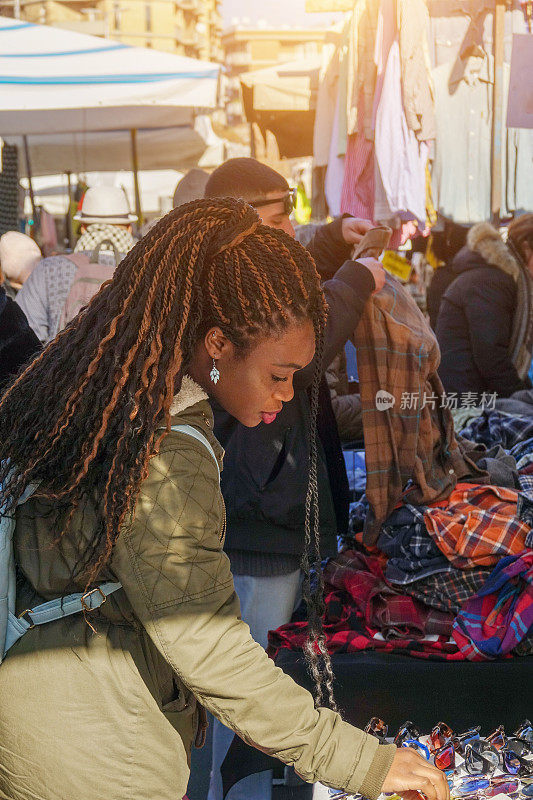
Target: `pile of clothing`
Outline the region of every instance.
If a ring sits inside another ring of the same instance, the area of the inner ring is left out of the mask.
[[[440,660],[486,660],[533,654],[533,414],[516,414],[509,410],[486,411],[456,437],[450,412],[441,406],[438,374],[438,346],[411,298],[389,277],[384,291],[373,298],[362,319],[357,334],[366,455],[366,493],[351,509],[350,532],[339,555],[324,565],[325,601],[324,625],[329,651],[335,653],[370,649]],[[301,649],[308,633],[305,618],[296,620],[270,634],[271,649]],[[402,404],[396,396],[404,388],[421,399],[422,394],[438,397],[435,405]],[[389,409],[378,408],[374,397],[390,387]]]
[[[499,486],[466,484],[457,484],[448,501],[425,506],[401,505],[395,509],[382,527],[376,547],[368,548],[362,544],[362,525],[369,507],[365,497],[353,507],[351,517],[353,540],[350,546],[325,564],[324,573],[326,587],[324,625],[329,652],[334,653],[352,652],[369,649],[442,660],[481,660],[533,654],[533,539],[531,490],[522,493]],[[273,650],[302,648],[307,634],[307,621],[297,619],[270,634],[270,645]]]

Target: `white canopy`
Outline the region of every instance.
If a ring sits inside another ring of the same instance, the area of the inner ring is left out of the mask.
[[[0,17],[0,136],[119,130],[171,127],[192,122],[192,108],[210,108],[215,107],[219,67],[215,64],[143,48],[131,47],[116,42],[62,29],[38,25]]]
[[[73,133],[30,136],[28,142],[32,175],[53,175],[64,172],[83,173],[90,171],[112,171],[124,169],[132,169],[133,161],[131,137],[129,131],[105,131],[98,133]],[[151,170],[170,169],[185,170],[198,164],[206,150],[206,142],[190,124],[171,128],[138,130],[136,140],[137,166],[139,170]],[[20,146],[19,177],[27,176],[22,137],[8,136],[6,142]]]

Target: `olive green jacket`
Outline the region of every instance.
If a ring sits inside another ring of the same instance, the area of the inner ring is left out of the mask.
[[[228,559],[222,548],[225,516],[216,465],[203,443],[175,431],[165,438],[141,488],[133,521],[122,530],[103,580],[116,579],[124,586],[90,617],[92,629],[80,614],[30,630],[10,651],[0,670],[0,797],[12,800],[141,800],[176,800],[186,794],[191,746],[198,730],[198,702],[250,743],[293,766],[303,778],[377,798],[396,748],[380,744],[327,709],[315,710],[311,695],[276,667],[250,635],[248,627],[241,619]],[[18,602],[19,610],[83,587],[73,587],[69,575],[81,548],[79,537],[95,523],[90,508],[71,530],[82,530],[53,545],[48,501],[32,499],[17,510],[16,556],[25,580]],[[173,405],[173,424],[193,424],[207,436],[221,462],[223,452],[213,436],[211,411],[204,392],[188,378]]]

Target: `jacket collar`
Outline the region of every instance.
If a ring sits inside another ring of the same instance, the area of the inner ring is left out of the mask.
[[[204,400],[208,400],[208,395],[194,380],[187,375],[183,375],[182,384],[179,392],[174,397],[170,410],[171,416],[175,416],[190,407]]]
[[[212,410],[208,400],[208,395],[193,379],[184,375],[181,388],[174,398],[170,410],[173,424],[184,423],[200,428],[210,443],[218,460],[221,471],[223,464],[224,450],[215,436],[213,431],[214,423]]]
[[[449,79],[449,88],[452,93],[456,90],[458,84],[462,81],[471,86],[481,82],[492,84],[494,81],[494,62],[493,58],[489,53],[482,56],[478,55],[471,55],[463,59],[459,57],[454,64]]]

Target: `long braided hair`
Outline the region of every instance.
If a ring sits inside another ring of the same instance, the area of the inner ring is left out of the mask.
[[[195,201],[179,207],[162,219],[123,259],[110,282],[104,284],[88,305],[8,387],[0,402],[0,480],[6,500],[4,513],[14,509],[28,486],[38,485],[36,495],[54,501],[56,543],[71,529],[74,514],[89,502],[96,504],[96,526],[80,538],[80,553],[72,575],[91,589],[110,558],[122,525],[133,515],[140,487],[148,472],[149,461],[171,428],[170,407],[190,364],[196,343],[215,325],[244,353],[258,337],[281,331],[293,322],[311,319],[315,331],[317,354],[312,394],[312,424],[310,434],[310,470],[306,504],[305,596],[309,606],[310,630],[307,658],[317,685],[316,704],[322,702],[322,683],[326,684],[332,705],[331,669],[321,626],[322,606],[322,583],[311,589],[309,573],[313,565],[320,576],[319,524],[317,479],[316,420],[326,307],[314,261],[304,248],[284,233],[262,225],[255,209],[241,201],[226,198]]]

